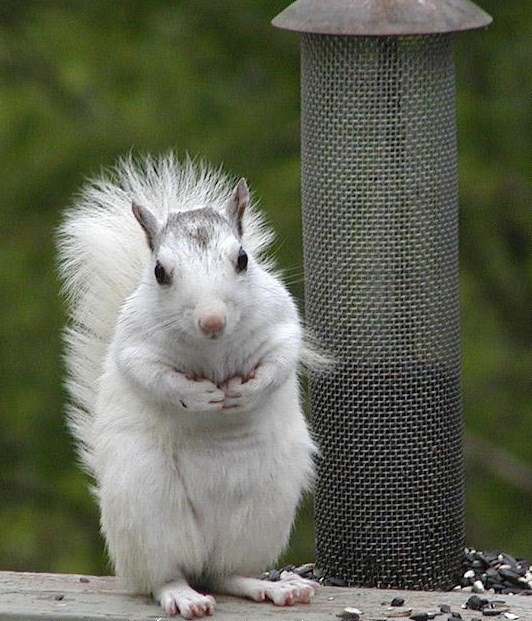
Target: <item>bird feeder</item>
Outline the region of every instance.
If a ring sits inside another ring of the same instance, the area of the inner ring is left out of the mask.
[[[456,584],[464,546],[464,486],[460,364],[457,167],[453,33],[487,26],[492,19],[468,0],[297,0],[272,21],[275,26],[301,33],[301,78],[302,204],[306,321],[324,347],[336,360],[331,372],[311,375],[310,388],[313,426],[321,452],[315,498],[317,566],[325,573],[353,585],[415,589],[446,589]]]

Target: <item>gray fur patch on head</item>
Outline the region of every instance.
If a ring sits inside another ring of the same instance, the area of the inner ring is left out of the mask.
[[[205,249],[219,236],[221,231],[228,233],[232,232],[231,226],[224,217],[213,209],[206,208],[170,213],[166,224],[163,230],[163,235],[170,233],[190,240],[193,245],[197,245],[200,248]]]

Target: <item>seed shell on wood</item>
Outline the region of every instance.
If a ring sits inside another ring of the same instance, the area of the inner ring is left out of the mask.
[[[362,613],[359,609],[351,607],[346,607],[342,612],[336,615],[336,617],[346,620],[353,621],[359,621]]]
[[[387,616],[387,617],[392,618],[409,617],[412,613],[412,608],[395,608],[389,607],[386,612]]]

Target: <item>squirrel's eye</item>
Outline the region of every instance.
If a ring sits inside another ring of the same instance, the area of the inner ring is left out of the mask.
[[[161,263],[157,260],[154,270],[155,277],[158,284],[161,285],[170,284],[170,279],[165,269]]]
[[[237,262],[236,266],[237,272],[242,272],[242,271],[246,270],[248,263],[248,256],[246,252],[244,251],[242,247],[241,247],[238,253],[237,258]]]

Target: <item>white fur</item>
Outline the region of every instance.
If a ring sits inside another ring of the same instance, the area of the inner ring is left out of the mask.
[[[186,582],[205,581],[220,590],[284,605],[309,600],[313,586],[288,583],[263,590],[241,576],[253,576],[273,563],[287,542],[298,500],[311,481],[314,448],[301,410],[296,372],[302,350],[302,332],[294,301],[261,256],[272,236],[252,204],[245,209],[240,240],[230,208],[234,186],[224,174],[188,160],[181,164],[171,155],[158,159],[122,160],[111,176],[89,184],[67,214],[59,236],[61,270],[70,307],[70,322],[66,332],[68,384],[72,399],[68,418],[85,466],[94,477],[101,510],[102,528],[115,569],[139,590],[154,593],[168,613],[192,618],[211,614],[215,601],[192,590]],[[200,209],[213,210],[225,219],[221,224],[209,225],[209,243],[203,245],[179,226],[164,228],[169,214]],[[161,232],[152,253],[131,210],[132,201],[150,210]],[[198,320],[208,312],[224,317],[223,334],[209,339],[198,327]],[[172,284],[163,287],[153,278],[156,259],[172,274]],[[242,245],[250,258],[245,272],[235,271],[235,256]]]

